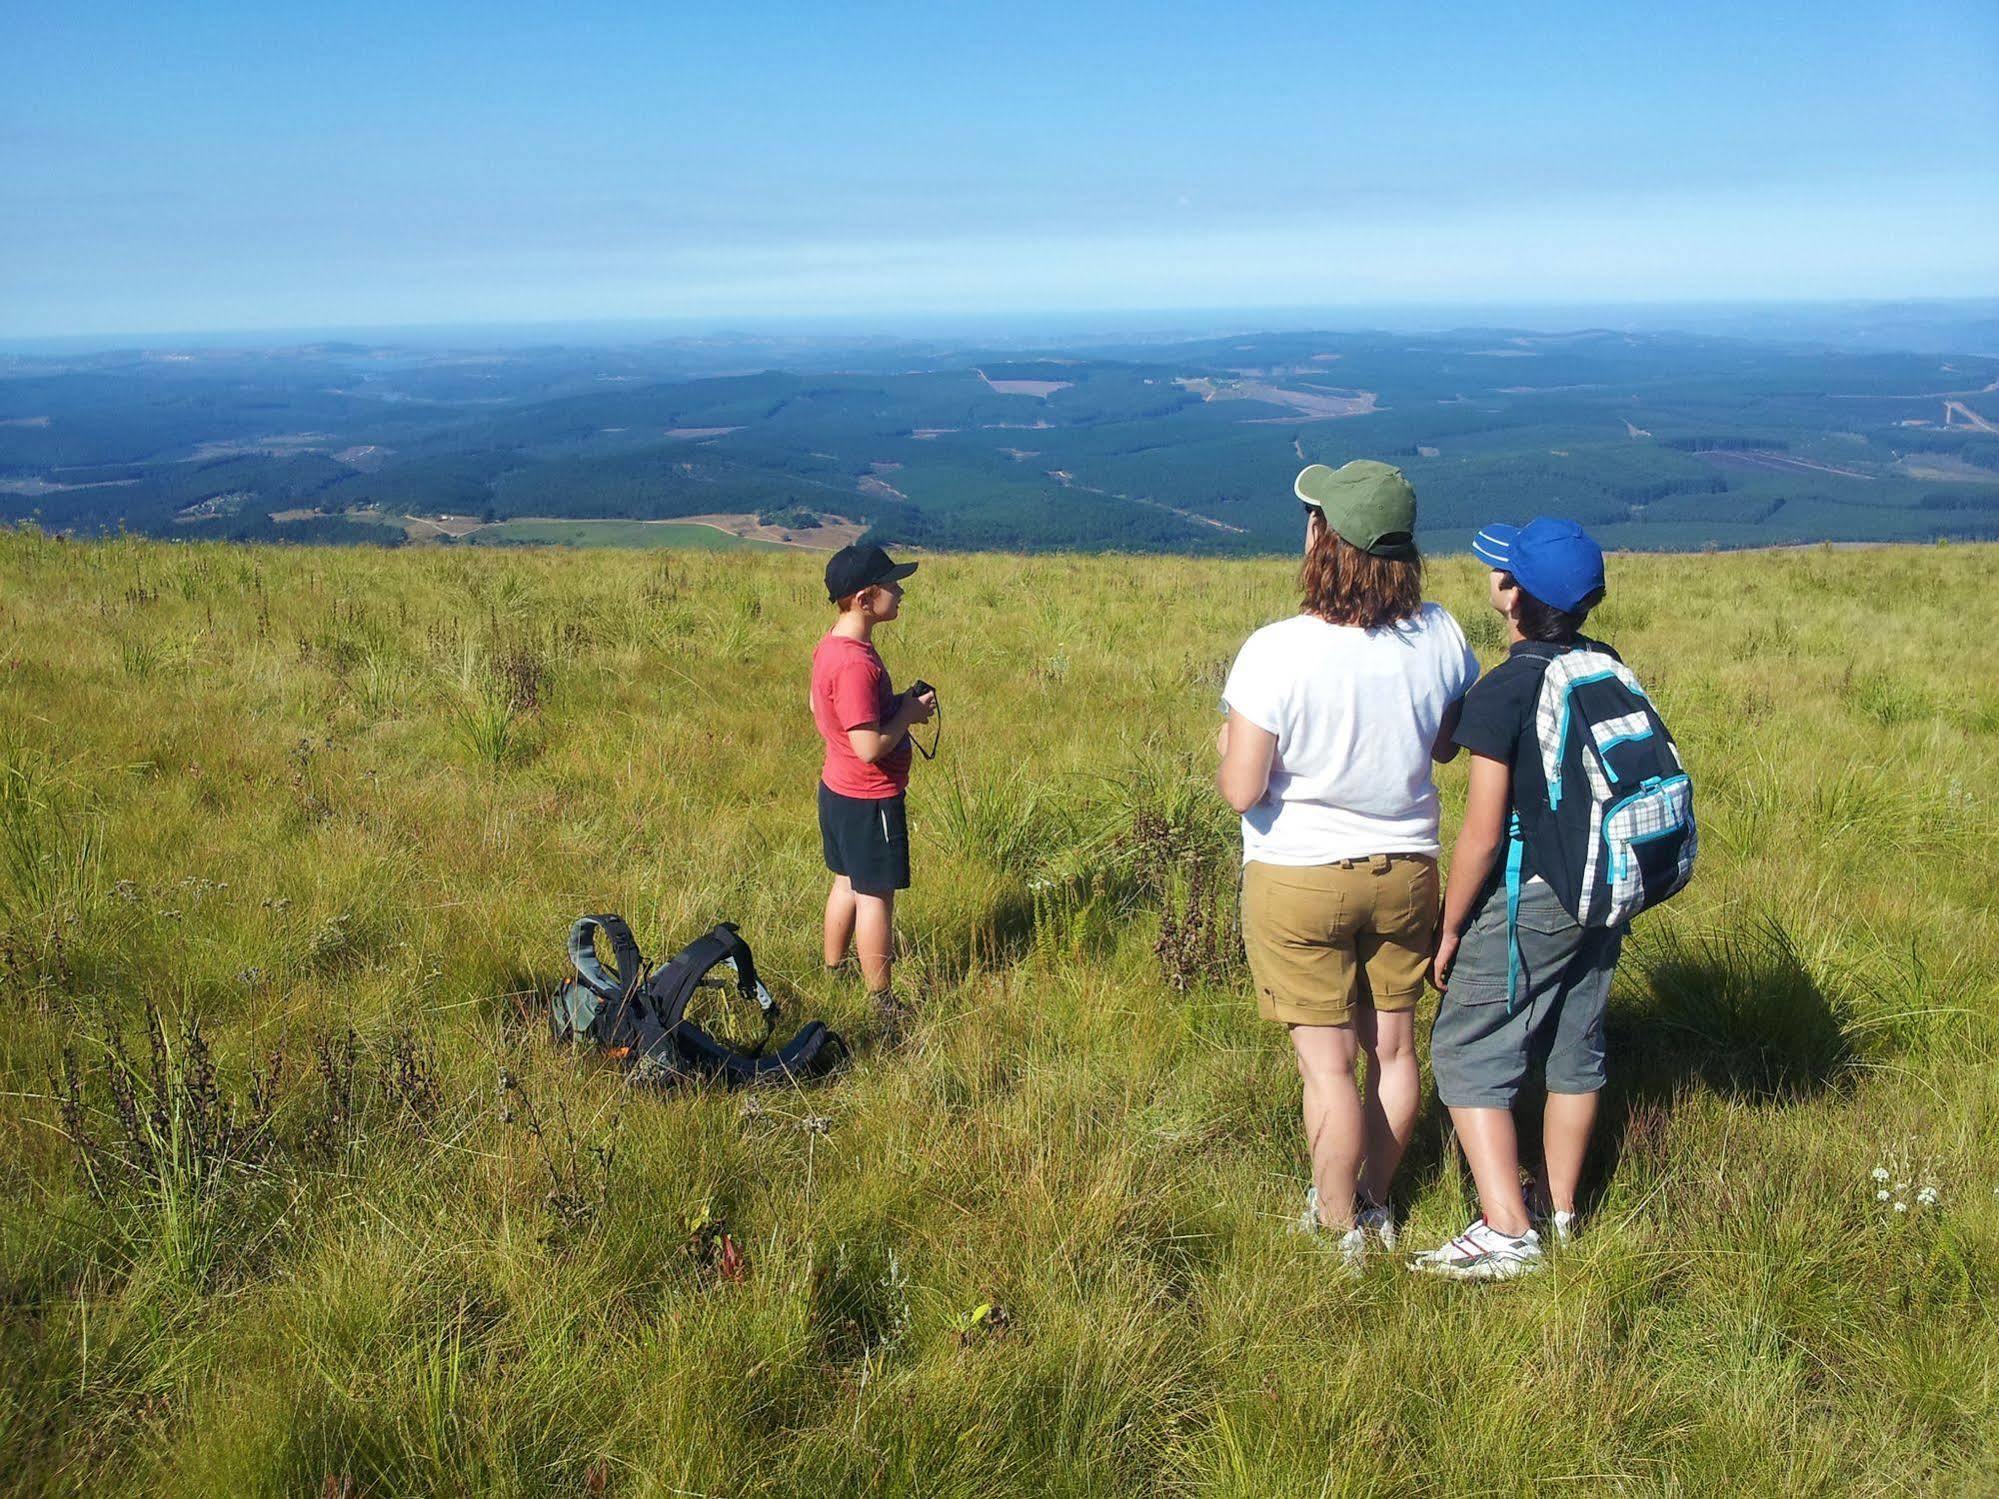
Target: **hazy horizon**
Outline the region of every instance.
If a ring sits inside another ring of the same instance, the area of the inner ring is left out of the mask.
[[[1915,19],[1855,6],[1693,4],[1664,12],[1561,5],[1508,16],[1423,7],[1340,14],[1293,2],[1162,17],[1142,6],[871,7],[838,15],[762,0],[714,12],[600,3],[545,14],[359,2],[333,18],[226,1],[199,11],[24,12],[10,35],[11,88],[0,104],[0,338],[160,338],[201,331],[832,320],[849,327],[1095,317],[1094,309],[1272,309],[1950,299],[1999,295],[1999,164],[1975,143],[1999,137],[1999,10],[1975,0],[1944,0]]]
[[[852,315],[673,319],[515,320],[401,325],[342,325],[164,329],[0,337],[0,353],[21,357],[79,357],[124,351],[281,349],[324,343],[417,348],[518,348],[543,343],[609,348],[680,341],[950,342],[1058,346],[1064,343],[1144,342],[1267,332],[1390,332],[1416,334],[1475,328],[1511,328],[1529,332],[1562,332],[1598,328],[1795,341],[1851,341],[1866,320],[1897,319],[1920,326],[1999,325],[1999,296],[1965,298],[1623,301],[1588,303],[1418,303],[1309,307],[1117,308],[902,318]],[[1992,352],[1940,341],[1938,350],[1968,353]],[[1985,340],[1999,348],[1999,326]]]

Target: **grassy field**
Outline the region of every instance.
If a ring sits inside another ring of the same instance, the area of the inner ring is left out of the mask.
[[[558,545],[576,547],[672,548],[708,550],[775,550],[777,544],[736,536],[711,526],[623,520],[512,520],[485,526],[467,535],[468,542],[481,545]]]
[[[1704,851],[1695,886],[1636,930],[1613,997],[1612,1077],[1588,1234],[1538,1279],[1488,1288],[1419,1281],[1388,1262],[1346,1278],[1323,1247],[1287,1234],[1305,1177],[1287,1046],[1255,1016],[1230,933],[1235,827],[1207,785],[1219,682],[1242,636],[1295,604],[1288,563],[927,557],[881,647],[893,669],[940,685],[943,747],[912,788],[917,884],[899,912],[917,1024],[899,1050],[876,1045],[854,983],[822,977],[806,658],[828,615],[809,555],[605,552],[580,585],[573,555],[70,543],[0,532],[0,1069],[0,1487],[15,1494],[824,1494],[1989,1493],[1999,1488],[1999,802],[1990,546],[1616,559],[1600,626],[1656,692],[1696,775]],[[646,1095],[551,1047],[535,1007],[576,913],[610,908],[662,957],[719,917],[739,920],[783,997],[849,1032],[853,1067],[804,1091]],[[1416,1245],[1461,1228],[1469,1199],[1432,1103],[1399,1187]],[[1470,560],[1444,560],[1430,580],[1491,662],[1500,639]],[[1462,807],[1463,766],[1444,771],[1447,828]]]

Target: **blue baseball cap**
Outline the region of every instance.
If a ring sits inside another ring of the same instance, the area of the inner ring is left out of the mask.
[[[1568,613],[1576,613],[1586,599],[1605,586],[1604,558],[1600,547],[1576,521],[1539,517],[1520,527],[1495,523],[1481,529],[1473,541],[1473,553],[1492,568],[1510,573],[1522,589],[1544,603]]]

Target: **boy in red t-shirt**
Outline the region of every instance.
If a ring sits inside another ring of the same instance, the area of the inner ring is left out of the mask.
[[[909,728],[930,720],[936,711],[935,692],[897,695],[871,637],[876,625],[898,618],[903,579],[917,570],[916,563],[896,563],[879,547],[851,545],[837,552],[825,568],[828,596],[839,608],[839,617],[814,650],[810,698],[815,723],[827,746],[817,800],[825,861],[834,876],[824,915],[824,960],[830,969],[842,964],[851,942],[879,1016],[891,1028],[903,1009],[890,995],[894,893],[910,884],[905,794],[911,767]]]

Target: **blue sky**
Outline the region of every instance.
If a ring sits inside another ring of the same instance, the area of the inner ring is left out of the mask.
[[[0,127],[0,336],[531,321],[831,317],[865,321],[1144,309],[1999,295],[1999,4],[1570,6],[1261,4],[707,5],[130,5],[17,6],[9,17]]]

